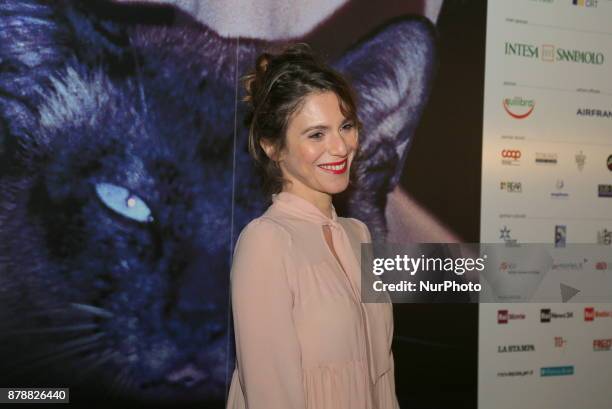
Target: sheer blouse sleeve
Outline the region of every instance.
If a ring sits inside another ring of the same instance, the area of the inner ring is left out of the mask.
[[[295,409],[306,408],[302,378],[301,353],[292,314],[293,304],[293,296],[288,274],[294,273],[290,264],[291,238],[286,230],[272,221],[260,218],[249,223],[240,234],[235,248],[230,276],[232,305],[235,332],[237,368],[247,407],[251,409]]]

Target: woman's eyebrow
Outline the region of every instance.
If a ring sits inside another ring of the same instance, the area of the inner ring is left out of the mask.
[[[330,128],[329,126],[321,124],[317,125],[311,126],[302,131],[301,134],[304,134],[309,132],[313,130],[329,130]]]

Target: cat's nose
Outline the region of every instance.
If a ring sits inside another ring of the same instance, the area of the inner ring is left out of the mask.
[[[201,382],[206,380],[208,376],[194,365],[190,363],[173,371],[166,376],[166,381],[172,384],[185,387],[190,388]]]

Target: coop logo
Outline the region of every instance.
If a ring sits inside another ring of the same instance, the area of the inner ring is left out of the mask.
[[[521,150],[515,149],[503,149],[501,152],[501,161],[502,165],[515,166],[519,165],[522,154]]]
[[[585,7],[590,8],[596,8],[598,3],[598,0],[572,0],[572,4],[575,6]]]
[[[599,184],[598,187],[598,196],[601,197],[612,197],[612,185],[610,184]]]
[[[511,98],[503,98],[503,107],[507,114],[516,119],[524,119],[531,115],[535,107],[535,100],[531,99],[524,99],[518,96]]]
[[[498,324],[508,324],[509,320],[524,320],[527,316],[523,313],[511,313],[507,310],[498,310],[497,316]]]
[[[577,116],[584,117],[594,117],[601,118],[612,119],[612,111],[608,110],[597,109],[591,108],[578,108],[576,114]]]
[[[597,231],[597,244],[604,245],[608,245],[608,246],[612,245],[612,230],[609,230],[605,228],[604,229]]]
[[[522,193],[522,183],[518,181],[501,181],[500,184],[500,190],[505,191],[511,193]]]
[[[535,351],[535,346],[532,344],[522,344],[520,345],[498,345],[498,353],[503,353],[524,352],[531,352]]]
[[[596,65],[603,65],[605,62],[605,55],[599,51],[574,49],[567,49],[549,44],[544,44],[540,46],[525,43],[511,42],[505,42],[504,47],[505,55],[511,56],[515,56],[532,59],[539,59],[546,62],[561,62]]]
[[[543,367],[540,370],[540,374],[542,377],[557,376],[568,376],[574,374],[574,365],[568,366]]]
[[[584,320],[587,321],[591,322],[595,320],[597,318],[612,318],[612,311],[599,310],[595,310],[595,308],[593,307],[585,307],[584,312]]]
[[[541,323],[550,323],[552,319],[566,319],[573,318],[574,314],[575,313],[571,311],[567,311],[563,313],[560,313],[554,312],[547,308],[548,309],[541,309],[540,318]]]
[[[612,349],[612,338],[607,338],[609,339],[594,339],[593,342],[593,351],[611,351]]]
[[[535,155],[535,163],[539,165],[556,165],[558,162],[558,157],[556,153],[552,152],[536,152]]]

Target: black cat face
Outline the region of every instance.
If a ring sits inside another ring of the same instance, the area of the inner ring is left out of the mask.
[[[0,172],[0,333],[0,372],[15,384],[37,386],[46,381],[85,386],[139,399],[222,401],[233,363],[229,313],[229,271],[233,245],[243,226],[267,207],[246,148],[246,131],[235,81],[249,68],[266,43],[225,39],[186,18],[173,8],[117,5],[103,1],[81,2],[12,1],[0,2]],[[426,97],[433,63],[431,27],[422,20],[396,22],[350,50],[337,66],[349,75],[359,93],[361,118],[364,123],[363,160],[359,165],[360,186],[348,195],[344,214],[366,220],[374,234],[384,234],[384,195],[395,186],[412,133]],[[389,39],[406,39],[395,49],[388,48]]]

